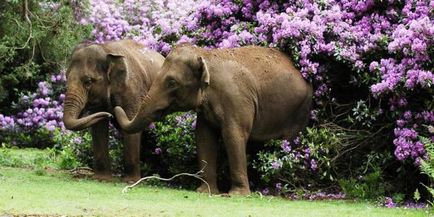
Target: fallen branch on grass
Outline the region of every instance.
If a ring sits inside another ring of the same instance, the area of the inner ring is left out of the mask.
[[[211,196],[211,192],[209,184],[200,176],[201,172],[202,174],[207,165],[207,161],[203,161],[205,164],[202,169],[201,169],[197,172],[193,174],[189,173],[180,173],[175,175],[170,178],[163,178],[156,176],[147,176],[142,178],[133,184],[125,187],[122,191],[122,193],[127,193],[129,189],[130,189],[141,183],[143,181],[145,181],[151,179],[155,179],[163,181],[170,181],[177,177],[183,176],[187,176],[196,178],[200,180],[207,185],[208,189],[208,194],[210,198]]]
[[[94,175],[93,169],[92,169],[88,167],[78,167],[73,169],[72,169],[69,171],[71,175],[75,178],[79,178],[90,177]]]

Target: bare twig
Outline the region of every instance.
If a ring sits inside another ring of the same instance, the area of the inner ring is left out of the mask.
[[[70,174],[74,177],[76,178],[89,177],[94,175],[94,173],[92,169],[88,167],[79,167],[69,170]]]
[[[94,172],[92,171],[94,170],[89,167],[77,167],[72,169],[71,168],[70,172],[73,172],[81,170],[83,171],[87,171]]]
[[[200,180],[207,185],[209,198],[210,196],[211,198],[211,190],[209,184],[200,176],[201,172],[202,174],[207,165],[207,161],[203,161],[205,164],[199,171],[193,174],[189,173],[180,173],[175,175],[170,178],[163,178],[156,176],[147,176],[142,178],[133,184],[125,187],[124,189],[123,187],[122,193],[127,193],[129,189],[130,189],[141,183],[143,181],[150,179],[157,179],[163,181],[170,181],[177,177],[182,176],[187,176],[196,178]]]
[[[362,146],[369,144],[370,139],[374,138],[376,136],[389,127],[391,127],[389,125],[385,125],[378,129],[377,131],[373,132],[365,130],[357,130],[345,128],[333,123],[326,123],[319,126],[331,129],[336,132],[340,132],[342,133],[341,137],[342,141],[342,147],[349,147],[348,149],[342,150],[344,151],[338,150],[338,151],[337,155],[333,158],[332,157],[331,162],[333,162],[344,155],[345,154],[354,150]]]

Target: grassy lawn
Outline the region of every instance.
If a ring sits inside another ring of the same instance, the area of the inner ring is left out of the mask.
[[[34,169],[0,166],[0,216],[7,214],[17,215],[22,214],[82,216],[328,216],[379,216],[383,217],[392,216],[434,216],[432,212],[425,210],[411,210],[399,208],[388,209],[364,202],[332,201],[291,201],[273,197],[262,197],[257,196],[243,197],[226,197],[216,196],[210,197],[190,191],[153,187],[142,185],[131,190],[125,194],[120,193],[125,184],[121,183],[103,183],[90,180],[72,178],[68,173],[60,171],[49,171],[45,173],[41,173]],[[24,154],[21,150],[8,156],[21,153],[23,158],[31,159],[30,154]],[[37,151],[26,151],[33,153]],[[39,158],[39,154],[34,155]]]
[[[0,166],[18,167],[23,168],[37,168],[52,167],[52,168],[56,167],[56,160],[54,156],[47,150],[34,149],[32,148],[23,149],[3,148],[0,145]]]

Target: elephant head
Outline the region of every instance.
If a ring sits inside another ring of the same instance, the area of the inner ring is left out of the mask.
[[[90,45],[79,45],[73,53],[70,64],[66,73],[67,80],[66,91],[66,95],[64,103],[64,115],[63,119],[66,128],[70,130],[82,130],[94,124],[103,119],[112,117],[106,108],[110,108],[110,93],[114,85],[123,85],[126,81],[126,65],[124,56],[118,53],[114,53],[110,51],[102,45],[92,44]],[[87,110],[94,113],[84,117],[80,116]]]
[[[171,112],[180,111],[186,111],[197,108],[201,103],[205,89],[210,85],[210,76],[206,61],[200,54],[199,49],[189,45],[182,45],[171,52],[167,57],[157,77],[153,83],[148,93],[143,99],[139,110],[135,117],[130,121],[122,108],[118,106],[114,109],[115,115],[119,124],[123,130],[129,133],[139,132],[149,125],[153,121],[158,120]]]

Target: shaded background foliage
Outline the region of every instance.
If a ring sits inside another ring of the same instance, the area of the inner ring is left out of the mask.
[[[0,87],[8,91],[0,91],[1,114],[0,121],[2,142],[20,146],[54,147],[71,161],[70,166],[90,164],[90,137],[65,131],[61,122],[62,90],[65,82],[62,73],[56,74],[64,67],[72,48],[83,39],[89,38],[98,42],[131,38],[166,55],[176,43],[187,42],[210,48],[235,47],[252,44],[275,47],[289,54],[305,78],[313,84],[315,93],[310,125],[295,141],[276,140],[263,144],[249,144],[249,171],[254,189],[269,193],[284,194],[296,198],[302,197],[304,193],[320,190],[328,192],[344,191],[350,197],[377,199],[386,196],[392,196],[395,202],[411,198],[416,189],[427,199],[428,193],[420,183],[432,188],[432,180],[426,174],[420,174],[419,164],[432,160],[427,148],[434,140],[433,58],[434,54],[434,1],[425,0],[313,1],[258,1],[254,0],[186,1],[137,0],[71,1],[28,1],[28,10],[22,10],[24,2],[12,1],[0,2],[1,14],[8,21],[0,24],[0,54],[5,57],[0,60]],[[144,174],[157,173],[164,175],[197,171],[194,140],[195,116],[188,113],[172,115],[150,128],[142,150],[143,163],[142,170]],[[114,167],[119,173],[121,146],[115,136],[110,139]],[[227,165],[223,164],[223,188],[227,183]],[[181,180],[178,184],[193,187],[188,180]],[[67,140],[55,140],[64,134]]]

